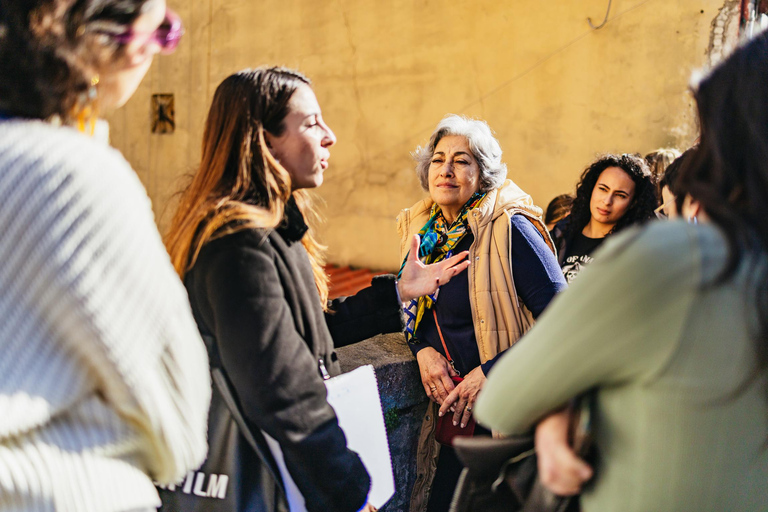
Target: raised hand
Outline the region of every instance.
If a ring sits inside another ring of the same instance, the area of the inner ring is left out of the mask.
[[[402,301],[407,302],[415,298],[434,293],[438,287],[447,283],[450,279],[466,269],[470,263],[467,258],[468,250],[436,263],[427,266],[419,260],[418,255],[420,239],[418,235],[414,234],[408,256],[397,286]]]

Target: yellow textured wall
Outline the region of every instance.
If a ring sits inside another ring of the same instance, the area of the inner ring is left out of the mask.
[[[485,118],[500,138],[510,176],[543,207],[556,194],[572,191],[580,171],[600,152],[646,152],[661,146],[686,147],[696,137],[691,100],[686,88],[692,70],[706,65],[713,23],[723,6],[735,4],[721,0],[614,0],[608,23],[600,30],[589,29],[587,16],[600,23],[608,1],[546,2],[539,0],[374,0],[168,0],[184,19],[188,32],[175,55],[157,59],[143,85],[126,107],[110,117],[112,141],[133,164],[152,197],[161,228],[167,226],[174,194],[198,162],[203,123],[212,93],[221,79],[238,69],[276,63],[300,69],[312,78],[325,118],[339,138],[319,193],[327,221],[319,230],[332,262],[389,269],[398,266],[395,218],[399,210],[425,196],[416,181],[409,153],[428,138],[437,122],[448,112]],[[175,93],[177,130],[171,135],[150,134],[149,109],[151,93]]]

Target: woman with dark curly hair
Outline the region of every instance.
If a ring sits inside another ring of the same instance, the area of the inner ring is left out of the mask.
[[[368,512],[376,509],[368,500],[371,480],[358,454],[351,450],[327,397],[324,378],[342,373],[335,349],[386,332],[399,332],[405,327],[401,303],[435,291],[469,266],[463,252],[427,266],[417,260],[419,237],[410,237],[411,255],[397,281],[394,275],[376,276],[371,285],[354,296],[328,300],[328,275],[324,269],[325,248],[317,242],[311,223],[317,214],[309,190],[322,186],[336,136],[326,123],[309,79],[298,71],[280,67],[264,67],[236,72],[222,81],[215,91],[204,130],[201,162],[180,200],[165,241],[172,261],[186,285],[198,328],[211,345],[212,361],[225,377],[253,442],[240,436],[225,448],[237,454],[233,510],[253,511]],[[212,412],[210,439],[222,439],[222,427]],[[217,388],[213,394],[212,411],[223,406],[224,396]],[[214,454],[218,444],[211,441]]]
[[[564,275],[569,283],[578,275],[582,268],[592,260],[592,254],[602,243],[607,236],[620,231],[628,226],[641,223],[653,217],[657,202],[655,187],[648,167],[644,160],[636,156],[628,154],[617,155],[609,154],[600,158],[589,166],[583,173],[579,182],[570,215],[555,225],[552,233],[558,252],[558,259]]]
[[[117,108],[130,98],[157,54],[173,52],[183,32],[180,19],[159,0],[0,0],[0,227],[0,435],[0,511],[153,511],[161,503],[152,481],[171,484],[202,463],[206,452],[206,420],[211,390],[206,355],[183,289],[162,244],[144,188],[123,156],[92,135],[97,113]]]

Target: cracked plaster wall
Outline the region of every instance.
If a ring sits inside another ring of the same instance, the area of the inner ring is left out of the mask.
[[[127,106],[110,117],[112,141],[134,166],[151,196],[161,230],[168,224],[175,193],[198,162],[204,117],[215,86],[232,71],[267,64],[282,64],[300,69],[311,77],[326,119],[339,137],[322,187],[318,190],[327,222],[319,228],[332,262],[389,269],[398,267],[395,215],[425,195],[416,181],[409,153],[427,139],[438,120],[448,112],[485,118],[499,136],[511,177],[542,206],[559,193],[572,191],[582,169],[601,151],[645,153],[660,146],[687,147],[696,137],[691,97],[686,89],[692,71],[723,58],[738,27],[738,2],[718,0],[614,0],[608,23],[601,30],[590,30],[585,18],[601,21],[605,13],[606,0],[563,2],[475,0],[470,1],[402,0],[168,0],[186,22],[187,34],[174,56],[157,58],[148,76]],[[149,107],[152,93],[175,93],[176,131],[173,135],[150,134]]]

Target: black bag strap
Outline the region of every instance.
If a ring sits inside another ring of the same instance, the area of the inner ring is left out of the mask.
[[[259,442],[242,415],[231,390],[222,365],[215,336],[207,334],[201,334],[208,351],[211,370],[211,376],[213,384],[217,389],[243,437],[269,471],[272,477],[278,482],[283,493],[285,492],[285,485],[281,475],[277,468],[277,464],[261,433],[257,434],[262,443]]]

